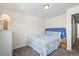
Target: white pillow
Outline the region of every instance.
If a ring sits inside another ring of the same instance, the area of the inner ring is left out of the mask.
[[[61,32],[49,31],[48,32],[47,30],[46,35],[54,35],[60,38]]]

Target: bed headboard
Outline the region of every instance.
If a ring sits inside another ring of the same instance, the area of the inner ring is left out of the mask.
[[[50,31],[61,32],[61,36],[60,34],[61,39],[66,38],[66,28],[47,28],[46,27],[45,32]]]

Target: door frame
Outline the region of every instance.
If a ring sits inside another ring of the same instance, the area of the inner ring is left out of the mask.
[[[71,21],[71,15],[79,13],[79,5],[76,6],[72,8],[69,8],[66,13],[66,26],[67,38],[67,50],[71,51],[72,49],[72,38],[71,33],[72,35],[72,31],[71,28],[72,30],[71,26],[72,28]]]

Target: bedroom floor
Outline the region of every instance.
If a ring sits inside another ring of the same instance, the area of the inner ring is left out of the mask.
[[[20,48],[13,51],[13,56],[39,56],[39,54],[30,47],[22,47],[24,48]],[[75,51],[76,50],[68,51],[67,50],[62,48],[57,48],[59,49],[53,52],[49,55],[47,56],[79,56],[79,50]]]

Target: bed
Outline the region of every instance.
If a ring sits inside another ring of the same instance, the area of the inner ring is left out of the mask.
[[[61,37],[61,32],[53,31],[52,31],[48,29],[46,29],[45,32],[45,34],[38,35],[30,37],[27,42],[27,46],[29,46],[33,48],[33,50],[35,50],[38,54],[39,52],[40,56],[45,56],[56,50],[57,50],[60,45]]]

